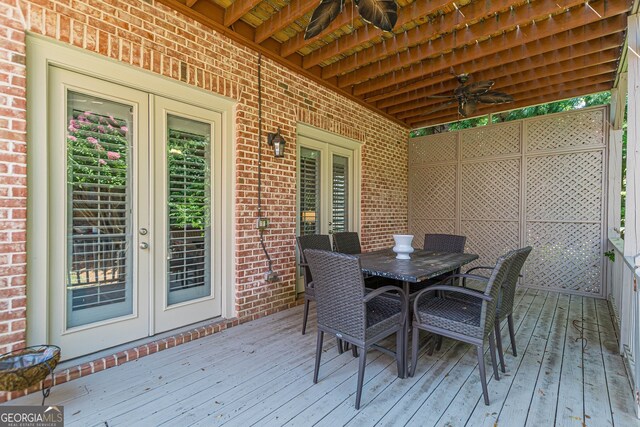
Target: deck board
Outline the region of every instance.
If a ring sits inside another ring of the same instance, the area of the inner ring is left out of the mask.
[[[621,356],[617,352],[617,340],[607,301],[520,288],[514,311],[518,356],[512,356],[506,323],[502,331],[507,371],[499,381],[489,380],[490,407],[483,404],[474,347],[446,339],[442,349],[432,355],[420,353],[414,378],[398,379],[394,358],[375,351],[368,353],[361,411],[354,409],[357,361],[349,352],[338,355],[333,337],[325,337],[319,383],[312,384],[316,334],[312,309],[307,336],[300,335],[302,307],[298,307],[203,338],[54,388],[47,403],[64,405],[67,425],[126,426],[145,425],[192,426],[248,426],[313,425],[334,427],[338,425],[361,426],[432,426],[437,425],[538,426],[543,425],[640,426],[634,414],[630,388]],[[10,404],[39,404],[39,395],[33,394],[10,402]],[[486,353],[487,374],[491,374],[490,359]]]
[[[554,425],[557,404],[563,353],[568,319],[570,296],[560,294],[558,298],[551,330],[546,344],[542,361],[535,385],[535,390],[530,402],[526,416],[525,426],[532,427]]]
[[[583,426],[584,406],[584,383],[582,354],[583,344],[583,334],[578,323],[583,317],[583,296],[572,295],[570,301],[568,322],[562,362],[561,375],[559,384],[558,401],[555,423],[559,426],[573,426],[578,427]]]

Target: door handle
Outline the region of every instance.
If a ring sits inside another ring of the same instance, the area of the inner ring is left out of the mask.
[[[140,248],[141,249],[148,249],[149,247],[148,243],[144,242],[142,242],[142,244],[141,242],[139,246]]]

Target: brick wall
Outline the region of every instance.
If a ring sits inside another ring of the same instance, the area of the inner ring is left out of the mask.
[[[0,6],[0,351],[24,344],[26,323],[26,149],[26,96],[25,39],[24,26],[21,12],[10,3],[2,2]]]
[[[295,164],[296,122],[301,121],[363,142],[362,199],[361,229],[363,245],[366,250],[392,245],[391,234],[407,230],[407,130],[334,93],[263,58],[263,135],[280,127],[287,142],[287,153],[285,159],[274,159],[268,146],[263,145],[263,211],[272,223],[264,235],[280,281],[267,285],[263,279],[268,264],[261,252],[255,224],[257,209],[257,53],[232,41],[154,1],[128,0],[4,0],[0,5],[0,133],[0,350],[23,345],[25,328],[26,240],[26,189],[25,30],[67,43],[237,100],[235,149],[236,159],[235,229],[236,263],[235,303],[240,321],[256,318],[293,305],[295,298]]]

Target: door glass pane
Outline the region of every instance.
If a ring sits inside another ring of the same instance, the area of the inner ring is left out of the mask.
[[[131,209],[131,189],[130,182],[131,148],[133,127],[131,106],[68,90],[67,99],[67,251],[66,255],[67,265],[67,328],[130,314],[133,310],[132,298]]]
[[[298,211],[300,215],[300,235],[319,234],[320,230],[320,151],[313,150],[301,147],[300,151],[299,168],[300,183],[299,194],[300,206]]]
[[[348,231],[348,196],[348,158],[333,154],[332,181],[332,228],[333,232],[341,232]]]
[[[210,144],[211,124],[168,115],[167,143],[168,207],[168,242],[169,248],[167,301],[170,305],[211,295],[211,194],[210,180],[211,148]]]

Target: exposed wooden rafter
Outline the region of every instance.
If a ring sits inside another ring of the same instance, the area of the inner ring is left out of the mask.
[[[345,87],[359,83],[369,78],[374,78],[375,83],[370,83],[370,88],[377,89],[381,82],[390,71],[401,70],[394,77],[395,82],[399,83],[415,78],[417,73],[423,75],[449,68],[473,57],[475,59],[550,36],[558,33],[560,28],[564,31],[581,27],[591,23],[601,22],[609,17],[624,13],[628,10],[626,0],[600,0],[599,4],[591,3],[592,7],[600,9],[602,13],[598,15],[590,7],[579,6],[567,12],[552,16],[527,27],[503,33],[506,29],[499,23],[482,28],[482,32],[477,36],[488,37],[492,34],[503,34],[480,42],[475,43],[474,34],[464,31],[466,43],[458,43],[458,37],[454,34],[443,37],[433,42],[429,47],[439,52],[451,51],[457,47],[467,46],[462,52],[454,51],[439,58],[430,60],[427,64],[420,62],[418,66],[409,69],[405,68],[425,59],[430,59],[429,50],[424,48],[409,48],[403,53],[363,67],[344,75],[339,78],[339,87]],[[543,11],[559,10],[554,0],[551,5],[545,1],[549,9],[537,8],[534,16],[544,15]],[[528,20],[518,21],[522,26],[533,19],[530,14],[527,14]],[[446,64],[440,59],[445,56],[455,60]],[[607,1],[607,8],[601,7]],[[323,68],[323,77],[327,78]]]
[[[319,0],[157,0],[180,12],[290,68],[295,72],[329,88],[399,123],[412,127],[457,119],[457,107],[432,112],[447,99],[431,98],[451,93],[459,85],[452,74],[470,73],[472,81],[495,80],[494,89],[511,94],[516,99],[513,104],[481,106],[477,114],[513,108],[529,103],[555,100],[568,94],[593,92],[611,87],[621,54],[631,0],[458,0],[398,0],[398,20],[392,33],[382,31],[361,20],[353,1],[347,0],[342,11],[322,33],[304,41],[304,29]]]

